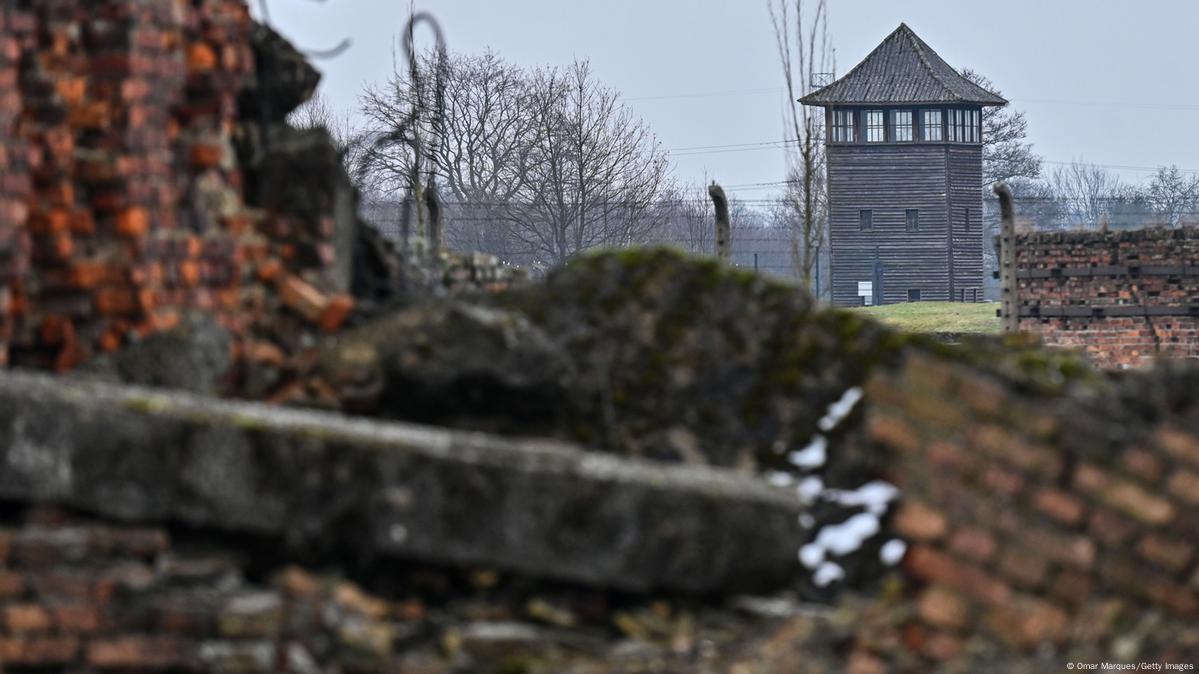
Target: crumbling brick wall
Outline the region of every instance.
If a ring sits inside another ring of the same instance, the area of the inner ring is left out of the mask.
[[[387,601],[372,596],[355,585],[335,577],[321,578],[293,566],[281,569],[263,581],[246,578],[243,559],[223,551],[204,550],[185,540],[180,546],[166,528],[114,524],[88,519],[51,506],[16,510],[0,527],[0,663],[11,671],[323,671],[335,662],[362,667],[380,663],[392,653],[392,642],[407,626],[424,617],[424,606],[419,600]]]
[[[900,662],[925,672],[935,664],[972,672],[983,662],[997,662],[995,648],[1010,665],[1026,661],[1023,670],[1060,669],[1068,662],[1127,661],[1187,662],[1199,653],[1199,636],[1187,628],[1199,615],[1199,558],[1194,533],[1199,522],[1199,436],[1195,432],[1195,407],[1181,407],[1177,393],[1188,386],[1186,377],[1166,374],[1147,379],[1112,399],[1085,400],[1029,391],[982,370],[913,353],[897,372],[877,374],[867,388],[866,437],[885,454],[885,478],[899,487],[903,498],[890,524],[905,542],[903,611],[888,613],[892,649],[863,647],[858,659],[863,671],[905,671]],[[1121,653],[1119,639],[1134,636],[1135,650]],[[1148,615],[1155,621],[1152,634],[1137,634]],[[1049,663],[1030,664],[1049,646]],[[887,644],[875,635],[858,644]],[[1140,397],[1141,412],[1129,401]]]
[[[1172,229],[1155,228],[1134,231],[1031,233],[1016,237],[1016,263],[1021,330],[1040,334],[1047,344],[1083,349],[1101,367],[1114,368],[1140,366],[1159,356],[1190,358],[1199,357],[1199,228],[1188,227]]]
[[[0,289],[1,341],[6,358],[15,365],[62,370],[174,325],[185,311],[212,313],[237,336],[239,353],[262,353],[260,341],[292,341],[305,331],[337,328],[351,310],[346,269],[348,251],[334,255],[335,243],[353,230],[336,231],[332,201],[307,203],[304,218],[246,196],[247,184],[268,182],[281,168],[278,147],[288,148],[296,133],[281,122],[291,108],[245,110],[246,91],[277,85],[277,73],[258,71],[264,41],[286,42],[254,23],[243,0],[67,1],[8,4],[0,19],[0,129],[5,145],[0,161]],[[275,160],[247,167],[244,154]],[[320,165],[330,186],[338,177]],[[310,75],[309,94],[317,76],[299,59]],[[300,92],[289,103],[294,107],[307,94]]]

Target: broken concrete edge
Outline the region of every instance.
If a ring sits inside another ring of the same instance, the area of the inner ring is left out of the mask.
[[[710,467],[663,464],[591,452],[557,441],[510,438],[203,397],[192,394],[9,370],[0,375],[0,498],[21,502],[54,502],[127,522],[177,522],[214,531],[278,536],[301,545],[352,546],[351,554],[381,554],[456,565],[485,565],[537,576],[630,591],[666,590],[701,594],[768,591],[791,581],[800,570],[795,555],[804,535],[797,521],[803,507],[797,494],[748,476]]]

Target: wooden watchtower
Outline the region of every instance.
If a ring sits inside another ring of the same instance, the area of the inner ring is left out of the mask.
[[[802,104],[825,108],[832,297],[834,305],[851,306],[924,300],[981,301],[983,293],[982,168],[982,107],[1007,105],[1005,99],[965,79],[903,23],[847,75],[801,99]]]

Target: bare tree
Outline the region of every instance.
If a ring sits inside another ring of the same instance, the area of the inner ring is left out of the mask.
[[[660,222],[653,205],[669,186],[667,157],[646,125],[618,100],[617,93],[595,81],[588,63],[580,60],[565,69],[542,69],[532,76],[533,111],[539,127],[535,133],[520,197],[522,216],[509,231],[526,253],[547,264],[560,264],[581,251],[598,246],[626,246],[648,240]]]
[[[982,110],[983,142],[983,173],[984,187],[999,181],[1009,181],[1015,178],[1037,179],[1041,173],[1041,159],[1033,150],[1033,144],[1026,142],[1027,122],[1024,112],[1014,110],[1009,107],[987,106]],[[1003,95],[989,79],[969,69],[964,69],[961,74],[968,80],[981,87],[998,95]]]
[[[1199,176],[1192,175],[1188,177],[1175,165],[1167,167],[1159,167],[1151,179],[1146,192],[1147,198],[1152,207],[1154,214],[1158,216],[1162,223],[1171,226],[1177,226],[1185,219],[1194,219],[1194,213],[1199,205]]]
[[[672,186],[663,191],[662,197],[656,202],[659,226],[654,236],[655,241],[672,244],[696,255],[710,255],[715,248],[715,231],[711,203],[704,188],[695,185],[684,187]]]
[[[795,236],[793,240],[793,251],[804,287],[810,288],[821,249],[826,239],[827,223],[822,113],[799,103],[799,99],[814,91],[814,74],[834,71],[835,67],[828,31],[828,12],[825,0],[817,0],[810,11],[806,10],[803,0],[767,0],[788,100],[788,140],[792,148],[789,162],[787,198],[795,215]]]
[[[452,55],[445,60],[444,111],[438,131],[439,142],[423,161],[433,168],[447,195],[447,242],[451,247],[490,251],[516,262],[541,265],[559,264],[580,251],[597,246],[620,246],[642,241],[659,221],[660,211],[654,207],[668,184],[666,156],[645,124],[634,117],[613,92],[596,81],[585,61],[563,69],[522,70],[490,52],[479,56]],[[384,133],[406,120],[406,112],[420,96],[427,97],[405,72],[396,74],[386,88],[367,90],[362,106],[375,134]],[[414,158],[412,148],[395,143],[372,153],[369,168],[392,190],[405,186]],[[422,59],[431,68],[433,56]]]
[[[348,112],[338,113],[322,94],[317,94],[295,109],[288,117],[288,122],[297,129],[322,129],[328,133],[335,147],[341,155],[343,166],[350,177],[355,179],[362,174],[359,169],[364,159],[367,147],[363,135],[355,126]],[[366,185],[358,184],[359,189],[364,189]]]
[[[1118,176],[1102,167],[1075,161],[1068,165],[1056,168],[1051,175],[1049,182],[1055,196],[1062,205],[1064,211],[1067,215],[1067,225],[1073,227],[1094,228],[1102,225],[1107,221],[1108,207],[1112,197],[1121,187],[1121,182]]]

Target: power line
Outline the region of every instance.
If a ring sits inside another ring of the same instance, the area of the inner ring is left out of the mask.
[[[732,90],[705,92],[695,92],[633,97],[619,97],[623,100],[629,102],[636,101],[666,100],[679,99],[732,96],[751,95],[761,95],[769,93],[780,93],[784,89],[780,87],[767,88]]]

